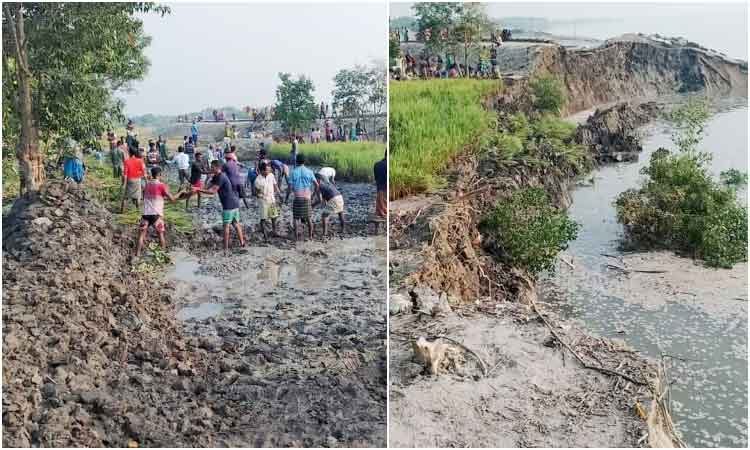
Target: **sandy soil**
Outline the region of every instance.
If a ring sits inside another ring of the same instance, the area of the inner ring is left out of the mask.
[[[645,401],[645,394],[631,384],[580,367],[569,354],[565,355],[558,349],[544,346],[551,333],[520,304],[500,303],[488,311],[486,302],[480,312],[474,305],[443,318],[425,320],[416,315],[399,315],[391,318],[390,373],[390,445],[394,447],[633,447],[644,431],[644,423],[632,413],[635,400]],[[480,356],[489,368],[489,375],[484,377],[475,365],[459,374],[424,375],[421,364],[415,363],[407,334],[414,336],[448,336],[461,342]],[[639,356],[588,336],[566,324],[558,330],[569,341],[590,349],[603,362],[620,361],[621,367],[646,368]]]

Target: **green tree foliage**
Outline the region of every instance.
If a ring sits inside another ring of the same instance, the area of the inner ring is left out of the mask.
[[[447,40],[441,37],[441,30],[445,30],[452,31],[456,20],[464,5],[459,2],[419,2],[411,6],[415,13],[419,32],[424,34],[429,29],[429,37],[425,36],[425,43],[428,49],[435,53],[442,53],[451,46],[451,35]]]
[[[526,188],[513,193],[510,198],[500,201],[482,220],[479,225],[480,230],[489,238],[488,242],[494,254],[501,260],[513,266],[523,268],[534,275],[544,270],[554,270],[554,262],[559,252],[567,248],[568,242],[576,238],[579,226],[562,211],[553,206],[546,192],[540,188]]]
[[[366,114],[378,115],[384,112],[387,100],[386,89],[387,80],[385,71],[382,63],[376,62],[368,66],[357,65],[352,69],[341,69],[334,78],[333,103],[335,108],[340,108],[344,115],[356,117],[360,117]],[[372,122],[375,123],[375,117]]]
[[[50,144],[69,137],[81,141],[93,139],[122,118],[122,103],[112,94],[144,76],[149,64],[143,52],[151,39],[144,33],[142,20],[135,14],[153,12],[163,14],[169,13],[169,8],[151,3],[57,3],[19,3],[3,5],[3,121],[9,125],[3,132],[3,147],[16,145],[21,171],[21,185],[35,191],[43,180],[43,172],[38,170],[44,159],[40,152],[40,141]]]
[[[299,133],[308,128],[311,122],[316,118],[318,110],[313,96],[314,88],[313,81],[301,74],[295,81],[290,73],[279,73],[281,84],[277,87],[276,94],[276,119],[280,120],[284,131],[288,133]]]
[[[677,148],[684,152],[697,152],[697,146],[702,139],[705,124],[711,116],[705,99],[697,98],[691,98],[684,106],[672,109],[667,115],[667,119],[671,122],[673,128],[672,139]]]
[[[481,49],[481,41],[483,33],[490,28],[491,22],[486,13],[486,4],[478,3],[466,3],[460,10],[456,19],[451,35],[453,37],[452,42],[463,51],[464,59],[464,64],[469,67],[471,57]]]
[[[389,58],[391,66],[397,65],[398,60],[400,59],[402,54],[399,41],[397,35],[393,34],[389,34]]]
[[[529,83],[533,97],[533,103],[535,108],[542,113],[551,113],[559,115],[567,100],[566,91],[562,82],[554,76],[544,75],[532,79]]]
[[[727,186],[731,186],[740,187],[747,185],[748,181],[748,176],[747,172],[743,172],[737,169],[732,168],[725,171],[721,172],[720,176],[720,180]]]
[[[630,189],[620,194],[615,203],[618,221],[623,224],[628,242],[635,247],[667,248],[686,252],[703,259],[711,266],[730,267],[735,263],[747,260],[747,208],[738,204],[735,189],[715,181],[709,171],[711,156],[697,150],[701,132],[709,116],[705,103],[692,101],[673,110],[670,116],[676,120],[673,140],[679,151],[675,153],[661,148],[652,155],[648,166],[643,168],[642,173],[648,177],[640,189]]]

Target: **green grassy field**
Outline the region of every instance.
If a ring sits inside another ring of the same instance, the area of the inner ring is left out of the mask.
[[[391,200],[425,191],[441,184],[440,173],[444,171],[453,157],[477,138],[494,123],[495,113],[484,109],[481,101],[484,96],[502,90],[502,83],[496,80],[443,80],[390,82],[390,100],[390,150],[389,179]]]
[[[328,166],[336,169],[337,179],[359,182],[370,182],[374,181],[373,165],[384,157],[385,144],[374,142],[322,142],[318,144],[299,144],[299,153],[305,155],[306,164],[314,166]],[[279,144],[273,143],[270,149],[270,159],[288,160],[291,144]]]

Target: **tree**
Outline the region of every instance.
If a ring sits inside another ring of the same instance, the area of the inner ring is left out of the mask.
[[[3,8],[3,97],[10,105],[3,109],[3,120],[11,124],[10,135],[3,135],[3,144],[14,143],[20,170],[21,193],[37,191],[44,182],[44,154],[40,148],[40,143],[68,137],[78,140],[90,139],[102,133],[108,125],[123,119],[122,102],[114,98],[114,92],[127,87],[131,81],[143,78],[149,65],[143,51],[151,40],[143,32],[143,22],[134,14],[153,12],[167,14],[170,8],[150,3],[58,3],[4,3]]]
[[[398,65],[400,66],[399,61],[401,57],[402,53],[400,47],[400,42],[398,36],[394,33],[389,33],[389,58],[391,61],[391,66]]]
[[[314,86],[312,81],[303,75],[300,75],[297,80],[292,79],[291,73],[279,73],[281,84],[277,87],[276,94],[276,118],[281,121],[283,130],[288,133],[297,133],[307,128],[310,123],[315,119],[317,112],[315,101],[313,96]]]
[[[456,20],[454,29],[451,34],[454,38],[456,43],[462,47],[464,56],[464,63],[467,68],[466,76],[468,76],[469,59],[470,53],[481,47],[481,43],[482,33],[488,28],[491,23],[485,11],[485,4],[477,3],[468,3],[463,5]]]
[[[376,131],[377,116],[383,112],[387,101],[386,90],[387,80],[383,62],[376,61],[369,66],[358,65],[351,69],[341,69],[334,78],[335,89],[332,91],[334,107],[341,108],[343,114],[360,118],[370,111],[373,115],[373,131]]]
[[[429,2],[423,3],[415,3],[412,7],[416,15],[418,31],[424,36],[427,49],[435,53],[442,53],[451,45],[452,31],[454,27],[456,18],[461,11],[463,7],[462,3],[456,2],[443,2],[439,3]],[[441,31],[447,31],[449,34],[448,40],[441,36]],[[424,34],[429,30],[429,37]]]

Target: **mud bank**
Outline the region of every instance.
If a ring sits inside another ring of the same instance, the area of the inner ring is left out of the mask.
[[[682,40],[658,38],[636,34],[629,34],[605,41],[601,46],[582,49],[570,49],[557,44],[529,44],[520,49],[509,47],[503,51],[510,52],[503,68],[503,77],[510,88],[496,100],[502,103],[504,97],[514,96],[517,103],[524,94],[528,78],[542,74],[552,74],[560,78],[566,87],[569,100],[562,113],[566,115],[609,103],[639,99],[651,99],[667,95],[702,91],[711,96],[728,95],[747,97],[747,62],[728,58],[719,53]],[[499,61],[504,58],[499,54]]]
[[[391,251],[389,255],[391,278],[391,299],[414,297],[411,293],[427,287],[447,295],[452,313],[430,317],[422,307],[409,307],[408,302],[392,306],[391,327],[391,445],[399,447],[452,446],[636,446],[645,441],[647,423],[636,415],[635,404],[648,408],[651,390],[583,367],[565,350],[553,350],[556,339],[541,321],[535,309],[536,282],[524,272],[494,260],[484,249],[476,225],[480,212],[508,193],[526,186],[544,187],[559,206],[569,205],[568,184],[574,174],[519,167],[502,171],[485,161],[478,165],[474,158],[466,155],[456,167],[464,168],[451,176],[452,189],[417,198],[391,202]],[[598,366],[612,369],[631,367],[648,386],[655,378],[656,365],[629,349],[621,352],[616,342],[591,336],[545,311],[545,316],[565,342],[576,344]],[[418,337],[446,336],[475,351],[493,371],[485,377],[480,371],[444,374],[439,377],[423,375],[424,365],[415,361],[412,344]]]
[[[242,290],[253,284],[219,278],[218,285],[235,289],[209,289],[209,299],[202,298],[200,289],[184,289],[188,280],[166,281],[156,272],[133,272],[129,259],[133,246],[133,230],[116,227],[110,214],[86,192],[68,184],[50,181],[40,199],[17,202],[5,221],[3,233],[3,442],[4,446],[177,446],[381,446],[385,445],[385,315],[377,309],[384,296],[382,274],[371,268],[384,265],[382,253],[370,239],[354,244],[329,243],[286,258],[309,262],[333,282],[296,289],[283,287],[293,279],[282,277],[273,290],[277,297]],[[202,250],[209,272],[234,273],[242,271],[257,278],[254,265],[265,252],[237,254],[227,259],[215,256],[197,233],[184,239]],[[223,315],[196,317],[187,307],[220,299],[227,292],[234,296],[223,300]],[[345,262],[363,272],[332,271]],[[246,309],[236,307],[244,300]]]
[[[587,147],[598,163],[604,163],[630,161],[636,160],[643,149],[636,129],[658,116],[661,109],[655,102],[637,104],[620,103],[610,107],[597,110],[589,116],[585,123],[578,126],[576,130],[575,141]]]

